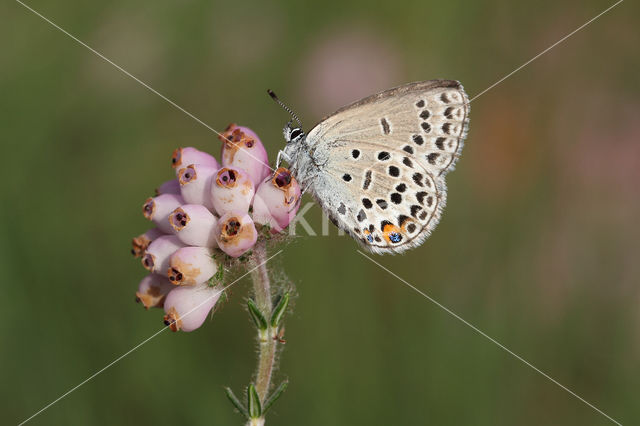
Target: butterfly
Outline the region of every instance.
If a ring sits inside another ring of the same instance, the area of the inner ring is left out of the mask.
[[[283,129],[286,145],[278,156],[278,164],[284,159],[305,192],[310,193],[333,223],[352,237],[368,250],[377,254],[399,253],[422,244],[439,222],[446,200],[447,193],[445,176],[454,166],[460,156],[469,123],[469,100],[461,84],[451,80],[431,80],[410,83],[372,95],[342,108],[322,120],[305,135],[298,117],[270,91],[271,96],[293,115],[300,127],[292,127],[290,120]]]

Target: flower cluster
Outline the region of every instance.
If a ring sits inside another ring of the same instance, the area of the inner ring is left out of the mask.
[[[174,151],[171,163],[177,176],[156,188],[156,196],[147,199],[143,206],[143,215],[156,226],[132,240],[134,256],[141,258],[142,264],[150,273],[140,283],[135,298],[147,308],[164,307],[164,323],[174,331],[191,331],[200,327],[219,299],[224,287],[222,272],[225,264],[247,258],[259,238],[266,238],[285,229],[293,219],[298,209],[301,193],[299,185],[288,169],[280,168],[272,172],[264,146],[256,134],[248,128],[231,124],[220,137],[222,143],[221,164],[211,155],[191,147],[179,148]]]

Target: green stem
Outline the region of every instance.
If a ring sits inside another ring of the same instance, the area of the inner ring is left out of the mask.
[[[276,346],[278,341],[274,337],[277,332],[269,325],[266,331],[259,331],[259,353],[257,369],[255,380],[255,386],[262,405],[264,405],[271,383],[272,373],[276,362],[277,354]],[[269,274],[266,265],[266,246],[265,241],[258,241],[253,250],[253,255],[255,266],[260,265],[252,272],[253,288],[255,296],[255,301],[258,307],[268,322],[272,312],[272,303]],[[249,425],[260,425],[264,424],[264,416],[259,419],[254,419],[247,424]]]

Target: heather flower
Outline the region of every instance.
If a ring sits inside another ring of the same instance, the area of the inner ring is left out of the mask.
[[[217,172],[217,168],[201,164],[191,164],[181,169],[178,173],[178,179],[180,183],[182,197],[186,203],[193,204],[201,204],[210,209],[213,208],[210,192],[211,180],[212,176]]]
[[[131,251],[135,258],[142,256],[151,242],[160,236],[165,235],[157,228],[152,228],[146,232],[132,239],[132,249]]]
[[[221,216],[216,227],[216,239],[221,250],[231,257],[238,257],[246,252],[256,243],[258,234],[253,221],[248,214],[238,214],[231,212]]]
[[[152,273],[143,278],[140,283],[136,295],[136,301],[142,303],[145,308],[148,309],[152,307],[162,307],[166,296],[175,287],[165,276]]]
[[[269,174],[270,170],[267,153],[261,141],[254,132],[247,128],[234,124],[230,124],[220,138],[223,142],[222,153],[222,167],[236,167],[245,170],[249,175],[256,188]]]
[[[279,168],[274,174],[272,178],[264,181],[257,189],[253,204],[253,218],[256,223],[267,224],[271,226],[274,230],[280,231],[289,225],[295,216],[299,207],[299,202],[301,195],[301,190],[296,180],[292,175],[290,171],[284,168]]]
[[[167,273],[170,281],[176,285],[191,285],[203,284],[213,277],[217,270],[217,265],[213,258],[213,253],[212,249],[205,247],[183,247],[174,252],[170,258],[170,266]]]
[[[214,230],[218,219],[205,206],[198,204],[186,204],[179,207],[172,212],[168,219],[176,235],[184,244],[194,246],[213,247],[217,246]]]
[[[210,312],[216,304],[222,292],[220,287],[211,287],[206,284],[202,284],[193,287],[185,286],[177,287],[170,291],[165,300],[164,305],[165,314],[164,323],[174,331],[181,330],[187,332],[193,331],[202,325]]]
[[[212,202],[216,212],[220,215],[230,212],[248,212],[255,193],[254,185],[249,175],[243,170],[238,168],[224,167],[218,171],[216,176],[212,179],[211,186],[211,192]]]
[[[184,243],[181,242],[177,236],[171,235],[166,235],[158,238],[151,243],[142,257],[142,265],[149,271],[163,274],[169,269],[169,258],[177,249],[184,247]]]
[[[181,195],[180,186],[178,179],[172,179],[165,182],[158,186],[155,191],[157,195],[166,194],[170,194]]]
[[[168,218],[171,212],[184,203],[184,199],[180,195],[170,194],[162,194],[152,198],[148,198],[143,206],[143,215],[148,219],[154,222],[160,230],[166,233],[172,233],[172,229],[168,221]]]
[[[267,153],[258,136],[250,129],[232,123],[222,135],[222,168],[212,155],[191,147],[178,148],[173,152],[172,163],[176,177],[157,186],[155,197],[148,198],[143,206],[143,215],[156,226],[132,240],[132,252],[150,273],[140,281],[135,299],[147,308],[164,307],[164,323],[174,331],[194,331],[203,324],[227,288],[236,282],[232,274],[239,270],[259,271],[253,277],[253,297],[249,298],[247,308],[258,331],[260,357],[271,357],[271,362],[258,364],[264,366],[275,364],[284,329],[281,322],[289,300],[288,286],[271,287],[266,261],[267,242],[289,225],[298,209],[301,193],[299,185],[287,169],[279,168],[273,175],[269,167]],[[263,368],[256,375],[256,382],[246,387],[249,400],[245,408],[228,388],[227,395],[242,414],[254,425],[264,424],[264,413],[286,387],[286,381],[270,393],[271,371]]]
[[[218,170],[219,165],[216,159],[209,154],[198,150],[192,147],[187,147],[185,148],[178,148],[173,152],[172,161],[172,167],[174,168],[177,175],[182,168],[192,164],[199,164],[213,168]]]

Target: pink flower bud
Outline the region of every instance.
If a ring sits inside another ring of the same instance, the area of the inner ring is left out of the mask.
[[[218,137],[223,141],[222,152],[222,165],[225,167],[236,167],[245,170],[250,177],[256,188],[261,181],[269,175],[270,170],[267,153],[262,143],[255,133],[246,127],[241,127],[231,123],[223,133],[223,137]]]
[[[156,195],[165,194],[171,194],[180,195],[180,185],[178,179],[173,179],[163,183],[155,189]]]
[[[170,259],[170,266],[167,272],[169,280],[176,285],[195,285],[207,282],[217,272],[217,265],[213,258],[213,252],[210,248],[202,247],[183,247],[175,252]]]
[[[176,235],[184,244],[193,246],[216,247],[217,245],[214,232],[217,221],[216,217],[205,207],[199,204],[186,204],[173,211],[169,217],[169,222],[173,228]]]
[[[146,232],[132,239],[132,249],[131,251],[135,258],[142,256],[151,242],[162,235],[165,235],[157,228],[152,228]]]
[[[169,234],[173,232],[173,229],[169,223],[168,217],[171,212],[184,203],[183,199],[180,195],[170,194],[162,194],[153,198],[148,198],[143,206],[143,213],[146,218],[153,221],[161,231]]]
[[[219,170],[211,182],[211,194],[213,206],[220,216],[228,212],[247,213],[255,192],[253,183],[249,175],[243,169],[225,167]]]
[[[136,295],[136,301],[142,303],[145,308],[148,309],[152,307],[162,307],[166,296],[175,287],[165,276],[157,274],[149,274],[141,280]]]
[[[156,272],[160,274],[165,274],[170,265],[170,256],[177,250],[185,246],[176,236],[172,235],[160,236],[150,244],[142,258],[142,265],[151,272]]]
[[[219,248],[232,257],[238,257],[247,251],[256,243],[257,237],[257,232],[252,219],[248,214],[237,214],[230,212],[222,216],[218,221],[216,229],[216,237]]]
[[[171,328],[174,332],[180,330],[187,332],[193,331],[201,326],[217,302],[222,292],[221,287],[210,287],[206,284],[194,286],[182,286],[174,288],[167,296],[164,303],[164,309],[166,314],[164,317],[164,323]]]
[[[211,167],[215,169],[219,169],[219,164],[215,158],[206,152],[200,151],[192,147],[187,147],[185,148],[178,148],[173,152],[172,159],[172,166],[178,175],[181,168],[191,164],[200,164]]]
[[[210,191],[212,176],[215,176],[217,169],[212,167],[200,164],[191,164],[179,170],[178,177],[181,187],[181,193],[186,203],[193,204],[201,204],[208,208],[213,208],[211,201]]]
[[[267,224],[278,231],[284,229],[293,219],[298,210],[301,193],[299,185],[288,169],[284,168],[278,168],[271,179],[264,181],[258,188],[253,203],[253,218],[256,223]]]

